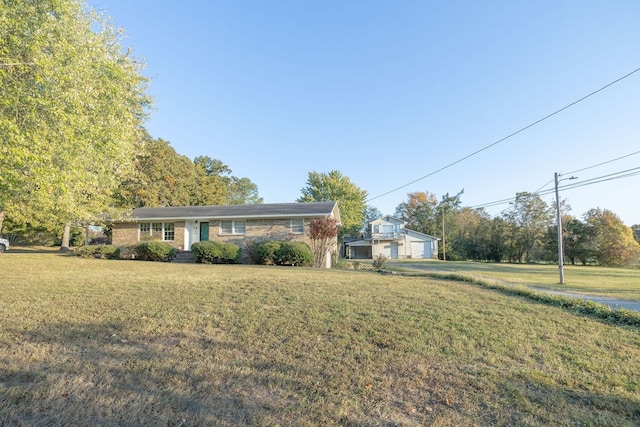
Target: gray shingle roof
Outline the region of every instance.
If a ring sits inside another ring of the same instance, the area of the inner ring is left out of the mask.
[[[133,220],[167,220],[198,219],[202,218],[215,219],[238,218],[280,218],[303,217],[318,217],[330,215],[336,205],[335,202],[317,202],[315,203],[288,203],[206,206],[155,207],[146,207],[134,209],[128,219]]]

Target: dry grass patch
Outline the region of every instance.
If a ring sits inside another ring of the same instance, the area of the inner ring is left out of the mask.
[[[249,266],[215,266],[93,260],[42,254],[3,254],[0,267],[7,279],[0,290],[0,424],[41,425],[332,425],[637,425],[640,421],[640,333],[637,328],[614,327],[555,308],[467,284],[423,278],[384,276],[375,273]]]

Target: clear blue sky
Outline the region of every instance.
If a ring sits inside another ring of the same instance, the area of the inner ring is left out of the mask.
[[[517,191],[536,191],[553,179],[554,171],[564,174],[640,151],[640,72],[517,135],[429,177],[384,196],[375,197],[416,180],[489,145],[640,67],[640,2],[636,0],[444,1],[241,1],[89,0],[90,5],[105,12],[128,34],[125,41],[146,64],[155,103],[147,128],[153,137],[167,139],[178,152],[188,156],[207,155],[224,161],[237,176],[245,176],[257,184],[265,203],[296,201],[310,171],[327,172],[336,168],[370,194],[370,204],[391,215],[410,191],[429,191],[439,197],[464,190],[463,205],[474,206],[514,197]],[[640,224],[640,175],[562,191],[577,218],[592,207],[607,208],[619,215],[627,225]],[[577,173],[576,183],[640,166],[640,153]],[[509,206],[505,204],[487,209],[494,215]],[[553,194],[543,198],[552,203]]]

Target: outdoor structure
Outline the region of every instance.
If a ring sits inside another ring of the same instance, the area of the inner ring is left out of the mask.
[[[437,258],[439,238],[405,228],[405,222],[392,216],[386,216],[370,223],[368,233],[362,238],[344,242],[346,257],[352,259],[372,259],[382,255],[391,259],[422,259]]]
[[[202,241],[213,240],[237,244],[243,249],[244,260],[248,261],[246,249],[251,242],[274,240],[301,241],[310,245],[310,240],[305,229],[313,218],[328,217],[335,218],[340,224],[340,216],[337,204],[333,202],[318,202],[316,203],[293,203],[205,206],[200,206],[137,208],[124,218],[111,221],[112,229],[112,244],[122,248],[132,248],[140,241],[151,240],[162,240],[181,250],[189,251],[192,244]]]

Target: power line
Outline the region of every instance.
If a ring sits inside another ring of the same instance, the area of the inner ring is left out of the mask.
[[[414,180],[377,196],[367,199],[366,203],[397,191],[451,167],[496,145],[532,127],[548,119],[573,106],[598,93],[640,71],[640,67],[596,90],[565,106],[524,127],[476,151],[423,176]]]
[[[600,166],[606,164],[635,155],[640,153],[640,151],[638,151],[607,161],[594,165],[566,173],[567,174],[572,174],[583,171]]]
[[[583,181],[563,185],[558,187],[558,191],[564,191],[604,182],[609,181],[636,176],[640,175],[640,167],[637,167],[593,178]],[[481,204],[471,207],[471,209],[477,209],[497,206],[509,203],[516,199],[514,197]],[[537,191],[531,194],[536,194],[539,196],[545,196],[554,193],[555,189],[549,189],[542,191]]]
[[[640,151],[636,151],[610,160],[593,165],[576,170],[569,172],[562,173],[565,175],[570,175],[587,170],[600,166],[635,155],[640,153]],[[533,194],[537,194],[548,185],[555,181],[552,179],[546,183],[536,190]]]

